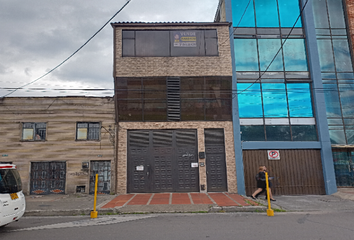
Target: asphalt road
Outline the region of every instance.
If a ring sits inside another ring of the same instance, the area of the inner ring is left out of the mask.
[[[95,219],[91,219],[87,216],[73,217],[24,217],[19,222],[13,223],[0,229],[0,239],[51,240],[85,240],[92,240],[96,239],[103,240],[136,240],[140,239],[149,240],[183,240],[198,239],[214,240],[241,239],[304,240],[328,240],[354,239],[354,212],[337,212],[327,213],[323,212],[297,213],[275,213],[274,217],[269,217],[264,213],[240,213],[176,214],[140,214],[105,216],[100,216]]]

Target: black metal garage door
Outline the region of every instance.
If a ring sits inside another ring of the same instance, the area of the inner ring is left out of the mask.
[[[196,130],[133,130],[128,132],[128,192],[132,193],[159,192],[190,192],[199,191],[199,173],[197,153],[197,137]]]

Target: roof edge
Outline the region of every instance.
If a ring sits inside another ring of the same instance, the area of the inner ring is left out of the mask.
[[[188,27],[194,26],[198,27],[205,26],[231,26],[232,23],[228,22],[115,22],[110,24],[113,27],[159,27],[174,26],[172,27],[181,26],[190,26]]]

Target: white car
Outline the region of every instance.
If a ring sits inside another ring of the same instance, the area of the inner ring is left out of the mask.
[[[0,227],[8,224],[12,222],[16,221],[22,217],[25,211],[26,206],[25,197],[22,191],[22,184],[20,176],[17,170],[15,165],[11,164],[0,164]]]

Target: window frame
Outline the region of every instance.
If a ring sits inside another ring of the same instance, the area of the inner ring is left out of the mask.
[[[76,122],[76,130],[75,141],[100,141],[101,139],[101,129],[102,127],[101,122],[97,122],[81,121],[80,122]],[[98,133],[98,138],[96,139],[91,139],[90,136],[90,129],[94,129],[97,127],[94,127],[94,126],[90,128],[90,124],[97,124],[99,125],[97,135]],[[78,138],[80,134],[85,134],[86,134],[86,138]],[[87,124],[87,127],[79,127],[79,124]],[[79,130],[80,129],[86,129],[86,132],[80,133]]]
[[[22,122],[21,137],[21,141],[31,142],[35,142],[46,141],[47,139],[47,122]],[[31,129],[32,131],[32,138],[28,138],[30,134],[25,134],[25,129]],[[37,125],[44,124],[45,126],[46,127],[41,127]],[[28,124],[33,125],[30,127],[26,127],[26,125],[30,125]],[[43,131],[44,129],[44,133],[43,135]],[[25,137],[26,135],[27,137],[27,138]]]
[[[218,29],[214,28],[207,28],[205,29],[154,29],[146,30],[142,29],[136,30],[122,30],[122,42],[121,46],[122,50],[122,57],[215,57],[219,56],[219,44]],[[159,44],[156,42],[152,42],[150,48],[158,49],[162,46],[165,46],[165,51],[156,51],[159,53],[155,54],[150,52],[139,51],[141,50],[141,45],[139,48],[139,43],[145,45],[144,49],[146,49],[147,42],[140,39],[138,33],[145,34],[149,32],[151,32],[150,40],[156,39],[156,36],[153,35],[153,32],[160,33],[166,33],[168,36],[168,43]],[[198,51],[194,54],[190,50],[190,45],[194,43],[193,37],[185,37],[186,41],[185,45],[181,45],[175,46],[176,36],[182,39],[182,34],[188,32],[194,32],[197,46],[194,50]],[[210,51],[214,45],[216,49]],[[188,39],[193,39],[189,42]],[[176,50],[180,49],[181,51]]]

